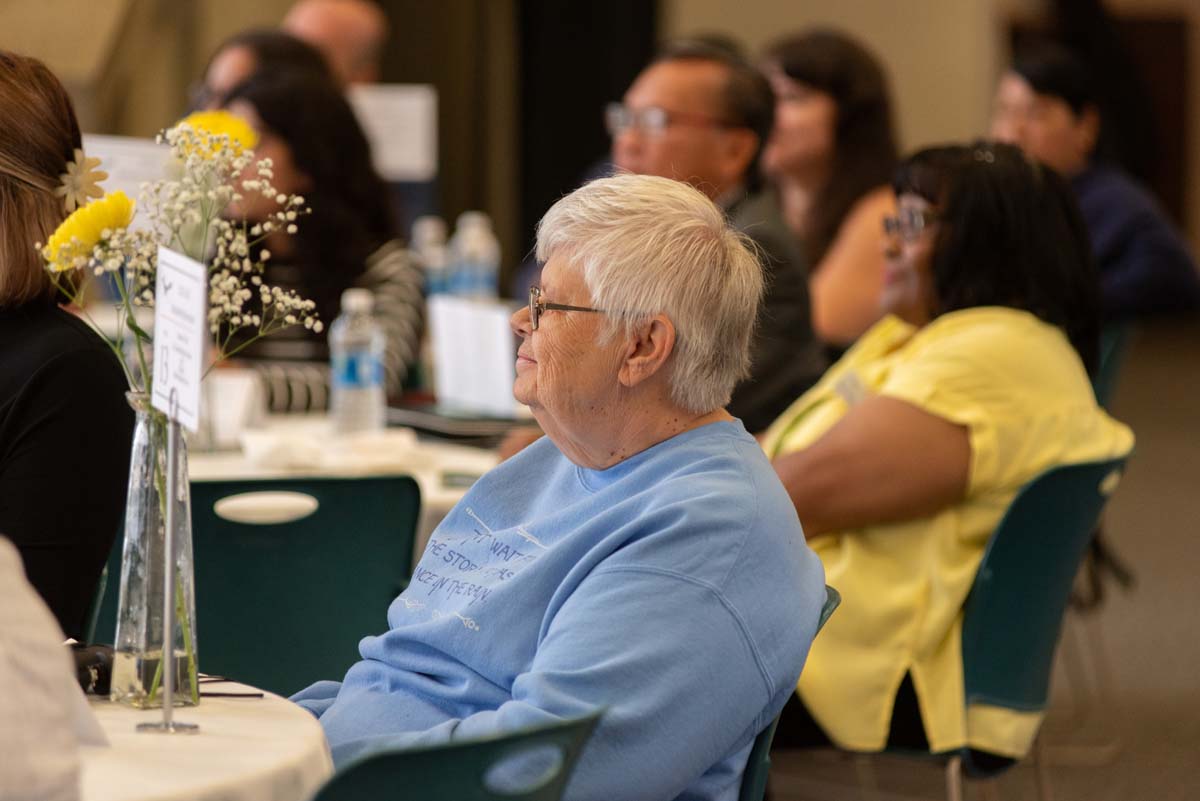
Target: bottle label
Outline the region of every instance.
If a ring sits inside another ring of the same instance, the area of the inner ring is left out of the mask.
[[[383,372],[381,360],[377,358],[369,351],[358,351],[333,355],[332,361],[332,382],[336,387],[350,389],[370,388],[383,385]]]

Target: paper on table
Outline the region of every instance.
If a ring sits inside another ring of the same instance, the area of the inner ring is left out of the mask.
[[[431,337],[433,342],[435,392],[438,404],[477,414],[508,418],[524,415],[525,408],[513,399],[512,390],[515,374],[516,344],[509,322],[512,311],[509,304],[441,295],[435,295],[428,304]]]
[[[376,169],[385,180],[400,182],[428,182],[436,177],[437,153],[437,94],[433,85],[356,85],[348,91],[347,96],[369,141]]]
[[[91,134],[83,134],[84,152],[90,157],[97,157],[101,159],[100,169],[108,173],[108,178],[101,183],[106,192],[122,191],[131,199],[137,200],[143,183],[153,182],[164,178],[169,158],[168,148],[155,142],[151,139]],[[131,228],[147,228],[148,220],[143,214],[136,214]]]
[[[158,250],[155,302],[154,376],[151,404],[193,432],[198,428],[202,373],[206,342],[205,336],[208,283],[206,267],[195,260],[160,246]]]

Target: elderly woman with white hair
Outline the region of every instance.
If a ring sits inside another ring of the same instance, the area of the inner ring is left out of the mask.
[[[481,478],[434,532],[410,584],[388,609],[388,632],[362,640],[361,657],[341,682],[319,682],[294,698],[320,718],[338,765],[372,750],[473,738],[606,709],[568,787],[567,798],[735,799],[753,738],[776,716],[790,694],[814,635],[824,594],[822,567],[806,545],[793,506],[755,440],[722,408],[747,368],[750,337],[762,289],[761,269],[742,235],[729,228],[719,208],[686,184],[656,177],[621,175],[589,183],[554,205],[539,225],[537,248],[543,282],[511,322],[520,338],[514,394],[530,407],[547,436]]]

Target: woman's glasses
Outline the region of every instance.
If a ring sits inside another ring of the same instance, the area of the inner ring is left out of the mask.
[[[923,231],[939,219],[939,215],[930,209],[908,207],[899,210],[896,215],[884,217],[882,222],[885,233],[890,236],[897,236],[905,241],[910,242],[917,240]]]
[[[541,299],[541,289],[536,286],[529,286],[529,310],[531,322],[531,330],[536,331],[539,325],[540,316],[547,310],[603,313],[601,309],[568,305],[548,302]]]

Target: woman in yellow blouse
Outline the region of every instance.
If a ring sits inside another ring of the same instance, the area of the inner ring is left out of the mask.
[[[886,221],[884,308],[888,313],[767,431],[763,443],[798,510],[806,534],[826,567],[827,582],[841,590],[843,604],[816,641],[775,742],[786,746],[831,741],[847,750],[878,751],[888,745],[925,748],[937,752],[966,747],[1009,758],[1026,753],[1041,717],[982,705],[964,706],[961,648],[961,610],[990,535],[1019,488],[1055,465],[1123,455],[1132,448],[1132,433],[1096,407],[1089,380],[1098,352],[1098,288],[1082,225],[1066,184],[1055,174],[1002,144],[925,149],[900,165],[893,183],[899,215]]]

